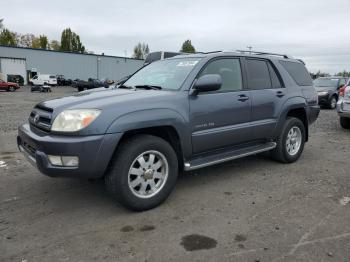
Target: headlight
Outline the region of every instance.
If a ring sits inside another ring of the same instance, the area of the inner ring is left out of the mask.
[[[318,92],[319,97],[320,96],[326,95],[329,93],[326,91],[321,91],[323,92]]]
[[[90,124],[100,115],[101,111],[97,109],[79,109],[75,110],[66,110],[60,113],[55,119],[51,128],[52,131],[67,132],[73,132],[78,131],[86,127]]]

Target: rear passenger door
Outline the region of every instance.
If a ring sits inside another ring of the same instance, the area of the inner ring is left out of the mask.
[[[252,128],[252,139],[259,140],[269,138],[271,137],[276,126],[280,109],[286,99],[286,92],[278,72],[270,61],[263,59],[246,58],[245,61],[248,89],[251,90],[252,108],[251,122]]]

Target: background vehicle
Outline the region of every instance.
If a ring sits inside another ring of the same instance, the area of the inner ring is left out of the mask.
[[[52,92],[51,87],[47,85],[34,85],[32,86],[31,87],[31,92],[36,92],[34,91],[43,92]]]
[[[318,94],[318,96],[319,104],[327,107],[333,109],[335,108],[339,97],[339,91],[346,83],[348,79],[343,77],[321,77],[314,80],[313,83]]]
[[[79,92],[82,91],[91,89],[101,87],[108,87],[108,84],[105,83],[97,79],[95,79],[89,78],[88,81],[79,80],[75,80],[73,83],[73,86],[77,88]]]
[[[350,129],[350,87],[349,85],[345,87],[344,87],[342,91],[341,93],[340,91],[340,96],[339,100],[337,104],[337,111],[340,118],[340,124],[343,128],[348,129]]]
[[[20,86],[16,83],[10,82],[6,82],[0,79],[0,90],[10,91],[13,92],[20,88]]]
[[[107,189],[119,201],[128,208],[135,210],[145,210],[157,206],[168,197],[175,185],[179,169],[188,171],[263,152],[269,151],[272,158],[283,163],[291,163],[298,160],[309,137],[309,125],[317,119],[319,112],[316,93],[309,74],[302,62],[285,55],[269,54],[249,51],[250,54],[223,52],[183,55],[155,62],[142,68],[116,88],[105,89],[39,103],[31,112],[29,122],[20,126],[17,141],[19,148],[41,172],[50,176],[84,177],[89,178],[104,177]]]
[[[52,75],[44,74],[35,75],[35,76],[29,80],[29,84],[32,85],[47,85],[56,86],[57,84],[57,80],[56,76]]]
[[[158,60],[162,60],[168,58],[183,54],[184,53],[179,52],[175,52],[161,51],[156,51],[158,52],[153,52],[149,53],[145,60],[144,65],[146,65]]]
[[[60,86],[70,86],[72,84],[72,80],[71,79],[67,79],[63,76],[65,75],[56,75],[57,81],[57,85]]]
[[[24,78],[20,75],[13,75],[9,74],[11,75],[7,75],[7,81],[10,82],[16,83],[21,86],[25,85],[24,84]]]

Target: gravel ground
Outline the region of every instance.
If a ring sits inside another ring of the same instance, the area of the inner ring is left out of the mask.
[[[322,110],[319,119],[311,128],[311,136],[299,161],[288,165],[276,163],[261,155],[246,158],[184,174],[179,179],[175,190],[166,202],[156,209],[139,213],[130,212],[112,201],[104,190],[103,181],[86,181],[75,179],[50,178],[42,175],[26,161],[18,151],[15,142],[17,126],[26,120],[32,107],[39,101],[69,94],[75,92],[71,87],[53,88],[53,93],[30,93],[26,87],[14,93],[0,92],[0,261],[233,261],[350,261],[350,131],[341,129],[336,112],[331,110]]]

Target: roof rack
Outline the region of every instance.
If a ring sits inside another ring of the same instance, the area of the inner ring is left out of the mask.
[[[270,53],[268,52],[253,51],[247,50],[235,50],[238,52],[242,53],[246,53],[258,55],[267,55],[280,56],[287,59],[291,59],[294,58],[290,56],[285,54]]]
[[[208,54],[215,53],[224,52],[221,50],[216,50],[218,51],[203,52],[194,52],[197,54]]]

